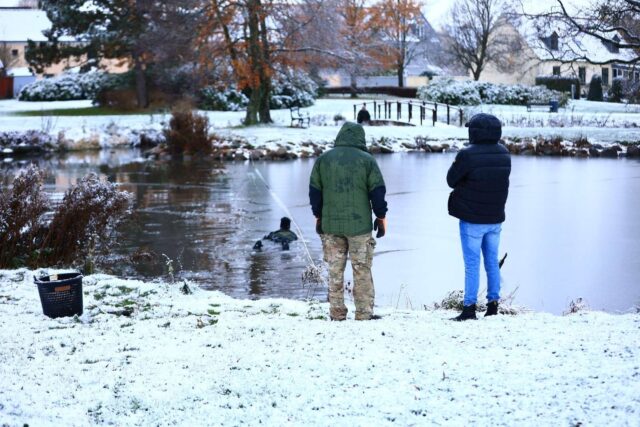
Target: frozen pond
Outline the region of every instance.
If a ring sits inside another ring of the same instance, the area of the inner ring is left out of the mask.
[[[133,277],[154,278],[168,273],[165,255],[172,260],[176,278],[196,281],[203,287],[220,290],[240,298],[276,297],[301,298],[309,297],[309,287],[302,287],[301,275],[309,263],[303,243],[298,240],[287,253],[266,241],[264,251],[256,253],[251,248],[258,238],[278,228],[279,218],[287,214],[275,199],[281,200],[301,229],[311,255],[317,263],[321,258],[321,248],[308,202],[308,177],[314,160],[248,163],[154,162],[131,161],[138,154],[128,151],[70,156],[50,161],[41,160],[39,164],[50,171],[46,190],[61,194],[73,180],[92,170],[100,173],[134,194],[138,213],[111,259],[110,272]],[[627,310],[640,300],[640,195],[640,161],[625,160],[513,157],[511,188],[500,250],[509,254],[503,269],[503,295],[515,292],[515,302],[537,310],[560,313],[577,297],[585,298],[592,308],[610,311]],[[377,304],[416,308],[441,300],[448,291],[463,287],[463,266],[456,219],[447,215],[448,188],[444,178],[454,155],[409,153],[377,156],[387,183],[389,208],[387,236],[379,240],[373,265]],[[324,289],[316,288],[315,298],[326,298]],[[14,172],[14,167],[3,165],[2,175]],[[124,262],[135,251],[134,263]],[[352,280],[348,264],[346,280]],[[269,192],[261,175],[274,193]]]

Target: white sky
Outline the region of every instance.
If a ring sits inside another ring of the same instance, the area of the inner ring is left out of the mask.
[[[429,22],[437,31],[441,30],[443,22],[447,20],[448,11],[455,0],[424,0],[423,12]],[[527,12],[534,13],[558,5],[557,0],[513,0],[514,5],[521,2],[525,5]],[[584,8],[584,6],[591,4],[595,0],[565,0],[565,5],[569,8],[572,6],[579,8]],[[515,7],[521,8],[519,5]]]

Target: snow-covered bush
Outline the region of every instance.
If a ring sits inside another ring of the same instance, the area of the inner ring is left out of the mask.
[[[640,82],[621,77],[618,77],[613,79],[607,94],[607,100],[610,102],[622,102],[624,101],[635,104],[640,103]]]
[[[580,99],[579,98],[581,91],[581,85],[580,81],[577,77],[554,75],[549,75],[547,76],[537,76],[535,80],[535,85],[539,85],[547,87],[548,89],[555,90],[561,92],[566,92],[570,94],[573,86],[575,93],[576,99]]]
[[[278,70],[272,81],[272,90],[270,104],[270,108],[274,109],[278,109],[294,107],[307,107],[313,105],[317,96],[318,86],[309,76],[300,71],[289,69]]]
[[[294,107],[306,107],[314,104],[317,95],[318,85],[305,74],[299,71],[287,69],[288,70],[277,70],[272,79],[272,86],[270,104],[270,109],[278,109]],[[242,92],[232,88],[216,86],[207,86],[199,91],[199,108],[206,110],[231,111],[236,111],[245,109],[249,103],[249,98]]]
[[[99,71],[93,71],[85,73],[66,73],[55,77],[38,80],[23,87],[18,95],[18,99],[22,101],[58,101],[88,99],[94,99],[98,92],[105,83],[107,79],[106,73]]]
[[[211,86],[206,86],[200,91],[199,102],[199,107],[204,110],[229,111],[236,111],[244,109],[249,104],[249,99],[241,92],[235,89],[229,88],[222,88]]]
[[[612,80],[611,86],[608,92],[608,102],[621,102],[624,96],[624,92],[625,78],[617,77]]]
[[[437,102],[454,105],[477,105],[483,102],[477,88],[477,83],[470,81],[455,81],[452,79],[438,79],[431,81],[428,85],[418,88],[418,97],[423,100],[428,101]]]
[[[44,172],[34,166],[30,166],[18,175],[9,189],[0,193],[0,268],[32,267],[61,265],[70,266],[87,260],[96,248],[106,249],[114,240],[111,232],[116,224],[129,213],[130,197],[128,193],[119,191],[113,184],[101,181],[96,174],[91,174],[83,178],[66,192],[62,202],[56,206],[51,221],[47,220],[52,203],[43,191]]]
[[[537,103],[545,103],[551,100],[559,100],[561,106],[567,102],[567,95],[556,91],[550,90],[542,86],[527,86],[518,84],[514,85],[495,84],[486,82],[466,81],[456,81],[452,79],[438,79],[418,89],[418,98],[427,101],[456,105],[500,104],[515,105],[525,105],[530,102]]]

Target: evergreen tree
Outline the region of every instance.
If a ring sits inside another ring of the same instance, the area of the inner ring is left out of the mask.
[[[130,0],[43,0],[41,5],[52,24],[52,28],[44,33],[49,41],[42,43],[28,42],[26,56],[30,65],[40,72],[45,68],[66,58],[74,58],[81,61],[83,70],[99,67],[103,60],[108,59],[127,61],[134,74],[137,105],[142,108],[147,107],[149,102],[146,70],[151,66],[167,59],[176,63],[185,53],[192,52],[188,45],[194,36],[193,29],[197,24],[197,0],[182,1]]]
[[[611,86],[608,92],[608,102],[621,102],[624,95],[624,87],[623,85],[624,81],[622,77],[617,77],[612,80]]]
[[[590,82],[589,91],[587,97],[588,100],[595,101],[603,101],[603,97],[602,80],[600,76],[594,75]]]

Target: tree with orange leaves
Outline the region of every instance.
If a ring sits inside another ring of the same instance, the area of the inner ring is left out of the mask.
[[[246,125],[271,122],[269,103],[271,88],[271,76],[273,71],[270,48],[270,32],[266,22],[274,6],[272,1],[252,0],[241,1],[231,0],[211,0],[206,9],[207,19],[200,31],[203,56],[200,61],[206,66],[216,66],[215,60],[229,65],[231,73],[239,88],[250,90],[250,100],[244,121]]]
[[[350,77],[351,96],[356,97],[356,76],[374,68],[379,65],[375,57],[374,31],[372,27],[375,23],[368,7],[366,5],[368,0],[339,0],[337,7],[338,13],[342,19],[342,24],[340,28],[340,33],[342,46],[345,51],[346,60],[340,61],[340,65],[347,71]]]
[[[278,66],[299,66],[303,63],[305,54],[309,52],[320,52],[321,48],[310,46],[301,46],[296,36],[313,18],[313,7],[318,7],[322,2],[310,2],[306,8],[296,2],[265,0],[209,0],[206,9],[206,21],[200,30],[201,63],[206,66],[222,68],[222,74],[232,79],[241,90],[247,90],[250,94],[244,124],[271,123],[269,103],[271,95],[272,78]]]
[[[382,0],[373,6],[372,22],[381,37],[381,48],[376,50],[380,61],[388,67],[396,69],[398,78],[398,86],[404,86],[404,71],[415,55],[417,38],[412,33],[421,15],[421,1],[413,0]]]

